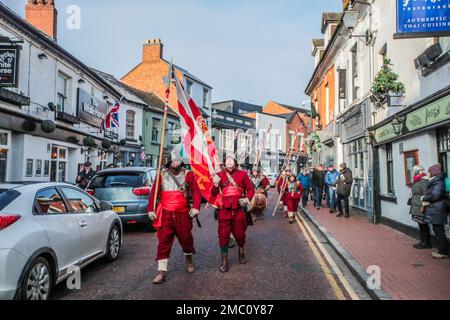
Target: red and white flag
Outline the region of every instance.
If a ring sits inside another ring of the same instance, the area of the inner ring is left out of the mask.
[[[215,173],[220,171],[220,162],[216,152],[215,145],[211,137],[206,123],[199,109],[193,100],[185,90],[177,77],[175,76],[175,82],[177,91],[178,107],[178,111],[180,119],[184,149],[188,162],[191,166],[193,172],[202,194],[205,199],[211,204],[215,206],[220,206],[220,200],[211,196],[211,189],[213,185],[213,180],[212,178]]]

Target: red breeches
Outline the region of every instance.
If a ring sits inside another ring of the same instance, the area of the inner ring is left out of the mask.
[[[285,204],[288,208],[288,212],[296,212],[298,209],[299,204],[300,200],[299,198],[290,198],[286,197],[284,202]]]
[[[218,226],[219,244],[221,248],[228,247],[231,233],[233,234],[236,241],[239,247],[244,247],[246,239],[247,222],[245,214],[242,210],[232,210],[222,209],[219,211]]]
[[[163,211],[161,227],[157,231],[157,236],[159,241],[157,251],[157,261],[169,258],[175,236],[177,237],[180,244],[183,249],[183,252],[187,254],[195,254],[194,242],[192,234],[193,222],[187,213],[174,213]]]

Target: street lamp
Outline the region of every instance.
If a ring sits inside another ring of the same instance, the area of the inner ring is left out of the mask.
[[[397,136],[401,135],[403,133],[404,125],[406,121],[406,117],[404,116],[398,116],[393,120],[392,124],[394,132]]]
[[[343,17],[343,21],[345,26],[348,30],[350,34],[348,38],[364,38],[366,39],[365,44],[369,43],[373,36],[372,32],[368,30],[367,29],[366,34],[360,35],[353,35],[352,32],[356,25],[358,21],[359,15],[359,11],[354,9],[352,3],[350,3],[347,9],[344,13]],[[365,2],[357,0],[353,2],[369,6],[372,4]]]

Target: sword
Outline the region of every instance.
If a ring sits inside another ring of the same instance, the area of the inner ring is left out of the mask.
[[[202,226],[198,217],[197,215],[196,217],[196,221],[199,228],[202,228]]]

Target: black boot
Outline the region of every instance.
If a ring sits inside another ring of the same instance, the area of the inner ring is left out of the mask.
[[[419,224],[421,242],[413,246],[416,249],[431,249],[432,247],[432,245],[430,239],[430,233],[429,226],[425,224]]]

